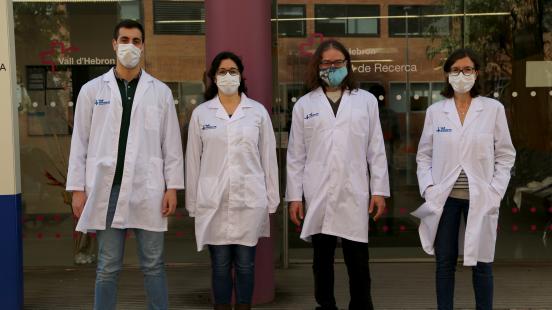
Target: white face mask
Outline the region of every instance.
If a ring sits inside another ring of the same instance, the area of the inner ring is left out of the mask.
[[[217,75],[216,78],[216,84],[218,88],[223,94],[228,95],[232,95],[238,92],[238,89],[240,85],[240,75],[238,75],[232,76],[228,71],[225,75],[221,76],[222,75]]]
[[[476,80],[476,75],[475,73],[467,76],[462,73],[460,73],[456,76],[452,75],[449,74],[448,79],[449,82],[453,88],[456,93],[464,94],[470,91],[474,85]]]
[[[117,49],[117,55],[118,59],[123,66],[128,69],[132,69],[136,67],[140,60],[142,50],[133,44],[118,44]]]

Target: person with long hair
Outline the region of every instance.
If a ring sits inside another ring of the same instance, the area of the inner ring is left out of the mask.
[[[337,309],[334,293],[334,258],[337,241],[341,239],[343,253],[349,276],[350,296],[349,309],[373,309],[369,263],[368,237],[369,213],[375,221],[383,214],[385,207],[385,197],[389,197],[388,169],[382,132],[378,114],[378,101],[372,94],[358,88],[352,69],[350,54],[342,44],[335,40],[327,40],[320,44],[311,59],[306,83],[310,92],[298,100],[293,109],[287,157],[287,183],[286,200],[291,221],[302,228],[300,238],[313,244],[313,270],[315,286],[315,297],[320,309]],[[303,207],[303,195],[306,203]]]
[[[510,177],[510,172],[515,160],[515,152],[509,132],[504,106],[496,100],[481,96],[479,83],[481,64],[476,54],[471,49],[458,49],[452,53],[444,63],[445,85],[442,95],[447,98],[434,104],[427,109],[424,126],[417,153],[417,173],[420,192],[426,202],[412,214],[421,219],[419,232],[423,249],[436,257],[436,289],[438,310],[453,309],[454,301],[455,272],[459,253],[463,253],[463,265],[472,267],[476,308],[482,310],[492,309],[493,299],[493,282],[492,263],[494,258],[500,202],[506,191]]]
[[[195,218],[195,229],[198,252],[208,246],[212,265],[212,280],[215,309],[231,309],[232,293],[235,288],[236,305],[234,309],[250,309],[254,285],[254,265],[257,241],[261,237],[268,237],[270,233],[269,213],[275,213],[279,203],[278,174],[275,137],[269,114],[263,105],[246,96],[247,89],[243,73],[245,69],[240,58],[231,52],[221,52],[213,60],[207,75],[208,81],[205,96],[206,101],[193,111],[189,127],[186,155],[186,208],[190,216]],[[235,284],[232,275],[232,268],[235,272]]]

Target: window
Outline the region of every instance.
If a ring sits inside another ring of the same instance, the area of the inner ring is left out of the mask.
[[[154,34],[161,34],[194,35],[203,35],[205,32],[205,13],[204,2],[198,2],[167,0],[156,0],[153,2],[154,14]]]
[[[287,140],[290,129],[291,128],[292,114],[293,107],[300,98],[308,92],[304,83],[281,83],[279,86],[279,95],[276,99],[274,104],[272,107],[272,123],[278,139],[280,147],[287,148]]]
[[[306,33],[306,12],[305,5],[278,5],[278,18],[283,20],[278,20],[278,35],[282,37],[304,37]]]
[[[371,87],[376,85],[380,85],[382,83],[375,81],[360,81],[359,84],[359,88],[364,90],[369,91]]]
[[[379,36],[379,18],[380,11],[378,5],[315,5],[315,32],[324,34],[326,36],[370,36],[374,37]]]
[[[128,1],[122,1],[118,2],[118,14],[121,20],[122,19],[129,19],[136,20],[142,22],[141,17],[142,17],[141,12],[141,5],[142,7],[141,1],[135,0],[132,0]]]
[[[444,86],[444,82],[412,82],[410,85],[410,111],[416,112],[417,111],[424,111],[432,104],[444,99],[440,94],[440,93]],[[394,111],[402,113],[407,111],[405,96],[406,96],[406,83],[400,82],[390,82],[390,91],[389,98],[390,106]]]
[[[450,34],[451,25],[451,21],[450,17],[424,17],[429,16],[441,15],[445,13],[443,6],[420,6],[389,5],[388,16],[398,16],[395,18],[389,18],[389,37],[401,37],[406,35],[406,24],[408,21],[408,35],[415,37],[426,37],[434,35],[439,36],[445,36]],[[407,14],[415,17],[406,19],[401,17]]]

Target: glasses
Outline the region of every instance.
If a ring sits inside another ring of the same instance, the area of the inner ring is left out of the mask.
[[[461,68],[453,67],[449,73],[449,75],[456,76],[458,76],[461,71],[464,76],[469,76],[475,73],[475,71],[476,71],[474,67],[465,67]]]
[[[328,61],[324,60],[320,62],[319,68],[324,69],[332,67],[340,68],[347,64],[347,60],[342,60]]]
[[[230,68],[232,69],[218,69],[216,73],[217,75],[222,76],[226,75],[228,72],[231,76],[235,76],[240,74],[239,70],[234,68]]]

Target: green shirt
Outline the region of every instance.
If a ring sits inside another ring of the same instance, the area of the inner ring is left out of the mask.
[[[120,185],[122,180],[128,134],[130,125],[132,106],[138,83],[141,73],[134,79],[130,81],[128,81],[118,78],[114,70],[115,77],[120,91],[123,109],[119,137],[118,150],[116,167],[113,185]]]

